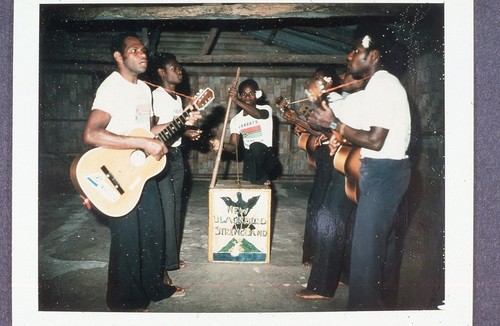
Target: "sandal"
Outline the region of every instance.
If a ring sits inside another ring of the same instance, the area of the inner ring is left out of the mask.
[[[177,297],[182,297],[186,295],[186,291],[182,288],[178,286],[175,286],[176,290],[171,296],[172,298]]]
[[[311,290],[307,289],[303,289],[301,290],[295,291],[295,297],[306,300],[327,300],[331,299],[331,297],[325,296],[320,295]]]

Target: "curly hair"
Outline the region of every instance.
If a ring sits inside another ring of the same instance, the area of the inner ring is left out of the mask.
[[[111,54],[112,56],[115,52],[119,51],[118,52],[123,55],[124,54],[125,46],[126,46],[124,40],[129,37],[133,37],[139,39],[141,38],[135,33],[133,32],[124,32],[114,36],[111,42],[110,48]]]

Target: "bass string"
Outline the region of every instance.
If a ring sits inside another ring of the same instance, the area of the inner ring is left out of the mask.
[[[322,94],[330,93],[331,92],[344,87],[358,82],[361,81],[369,79],[371,76],[371,75],[363,78],[354,80],[350,82],[345,83],[322,91]],[[294,104],[302,102],[309,100],[309,98],[305,98],[292,102],[288,103],[288,105]]]
[[[173,90],[168,89],[159,85],[157,85],[148,81],[144,80],[141,80],[145,83],[153,87],[159,88],[163,88],[166,91],[173,94],[178,95],[182,97],[184,97],[193,101],[194,97],[190,96],[177,92]]]

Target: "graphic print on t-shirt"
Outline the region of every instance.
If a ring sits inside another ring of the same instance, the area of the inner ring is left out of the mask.
[[[262,130],[260,125],[255,121],[251,121],[248,126],[242,126],[241,130],[241,134],[242,134],[246,142],[250,144],[255,141],[258,140],[262,139]]]

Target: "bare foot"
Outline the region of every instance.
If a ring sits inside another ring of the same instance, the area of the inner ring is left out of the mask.
[[[300,299],[309,300],[327,300],[331,299],[331,297],[325,296],[320,295],[316,293],[311,290],[307,289],[303,289],[301,290],[295,291],[295,296]]]
[[[267,181],[264,181],[263,185],[268,186],[272,185],[271,184],[271,181],[269,180],[265,180]]]
[[[312,262],[305,262],[301,264],[303,265],[302,266],[306,268],[311,268],[312,266]]]

